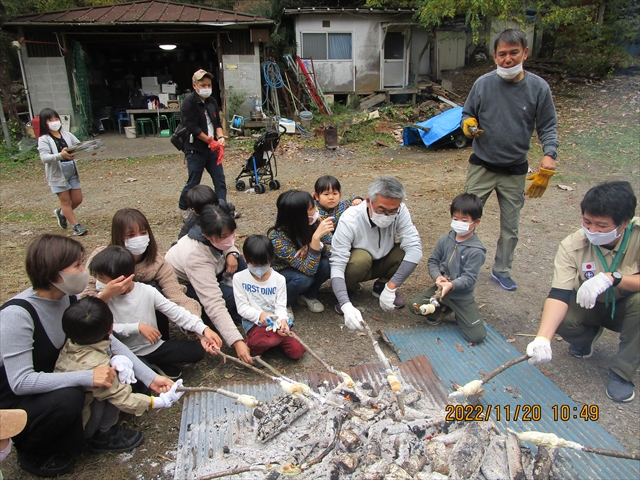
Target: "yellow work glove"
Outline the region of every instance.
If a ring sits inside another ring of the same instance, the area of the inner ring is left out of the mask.
[[[540,167],[539,172],[526,177],[526,180],[532,180],[532,182],[527,189],[526,194],[529,198],[538,198],[542,196],[546,190],[550,179],[555,173],[555,170],[551,170]]]
[[[468,118],[463,121],[463,132],[466,137],[474,139],[482,135],[484,132],[483,130],[478,128],[478,121],[474,118]]]

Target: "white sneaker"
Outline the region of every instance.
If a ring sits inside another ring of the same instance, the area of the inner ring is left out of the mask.
[[[319,313],[324,311],[325,307],[321,302],[316,299],[309,299],[303,296],[304,295],[299,295],[297,300],[298,304],[302,306],[307,306],[308,310],[314,313]]]
[[[292,307],[286,307],[287,314],[292,321],[294,320],[294,315],[292,309]]]

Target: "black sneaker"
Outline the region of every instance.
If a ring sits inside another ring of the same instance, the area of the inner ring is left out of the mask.
[[[89,443],[90,448],[93,453],[122,452],[127,452],[132,450],[139,446],[143,441],[144,437],[140,431],[125,428],[118,426],[114,426],[106,432],[97,432],[92,438]]]
[[[603,327],[600,327],[598,331],[590,343],[580,347],[570,343],[568,349],[571,356],[578,358],[590,358],[593,353],[593,349],[595,342],[599,339],[603,332]]]
[[[375,281],[372,290],[372,295],[377,298],[379,298],[381,293],[384,291],[386,283],[383,282]],[[400,309],[405,307],[405,300],[400,294],[396,293],[396,296],[394,300],[394,304],[396,308]]]
[[[60,208],[54,210],[54,214],[57,220],[59,226],[64,229],[67,229],[68,225],[66,217],[63,214]]]
[[[176,366],[172,364],[165,364],[161,365],[153,364],[148,365],[156,372],[161,375],[172,380],[176,380],[180,378],[182,374],[181,370]]]
[[[515,282],[509,277],[505,277],[499,276],[496,274],[492,272],[492,274],[491,279],[496,282],[504,289],[508,291],[512,291],[517,289],[517,286]]]
[[[77,236],[82,236],[86,234],[87,234],[88,230],[81,225],[82,224],[76,223],[78,224],[73,225],[72,230],[73,230],[73,234]]]
[[[633,400],[635,396],[634,387],[633,383],[624,379],[610,369],[610,375],[606,389],[606,393],[609,398],[615,402],[629,402]]]
[[[49,456],[36,455],[18,451],[18,464],[22,469],[41,477],[57,477],[71,472],[74,466],[74,460],[72,456],[68,455],[56,454]]]
[[[344,315],[344,314],[339,303],[337,301],[334,308],[335,310],[335,312],[339,315]]]

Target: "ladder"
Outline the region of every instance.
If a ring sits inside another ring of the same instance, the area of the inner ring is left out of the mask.
[[[285,55],[285,59],[290,69],[299,72],[299,80],[305,91],[311,99],[317,106],[321,113],[326,115],[330,115],[331,111],[321,90],[318,86],[315,80],[315,73],[312,66],[311,72],[308,71],[304,63],[300,57],[296,56],[294,61],[290,55]]]

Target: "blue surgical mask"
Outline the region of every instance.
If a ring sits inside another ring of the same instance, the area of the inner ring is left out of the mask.
[[[261,278],[269,271],[271,267],[270,265],[258,266],[247,265],[248,270],[257,278]]]

